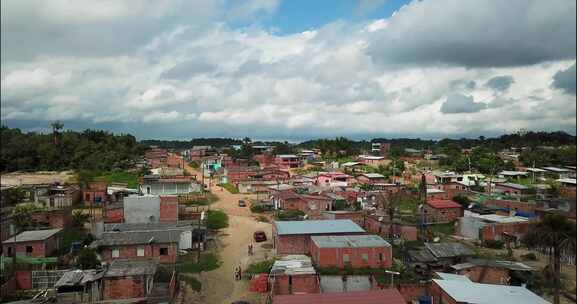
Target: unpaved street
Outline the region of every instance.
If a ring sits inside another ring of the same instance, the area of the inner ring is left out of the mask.
[[[243,270],[251,261],[264,259],[269,250],[263,248],[261,243],[253,243],[255,255],[248,257],[248,246],[252,240],[253,233],[258,230],[265,231],[269,239],[266,243],[270,244],[271,230],[271,224],[258,222],[253,219],[249,207],[238,207],[238,200],[250,196],[239,194],[232,194],[213,184],[211,190],[219,199],[211,208],[223,210],[229,215],[229,227],[222,231],[218,241],[219,246],[217,250],[222,264],[217,270],[201,273],[202,291],[199,295],[185,299],[185,303],[228,304],[237,300],[247,300],[251,303],[258,303],[259,295],[248,292],[248,280],[234,281],[234,268],[240,264]],[[201,173],[188,166],[184,166],[187,171],[200,177]]]

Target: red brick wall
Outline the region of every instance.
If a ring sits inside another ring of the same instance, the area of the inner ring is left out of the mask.
[[[378,268],[382,267],[386,268],[392,266],[392,251],[391,247],[383,247],[371,248],[363,247],[341,248],[319,248],[311,241],[311,255],[314,263],[320,267],[335,267],[344,268],[346,264],[343,259],[343,255],[348,254],[349,256],[350,266],[356,268],[365,267]],[[362,255],[367,253],[368,259],[367,261],[363,260]],[[383,260],[379,262],[379,253],[383,254]]]
[[[434,208],[428,205],[425,205],[425,210],[427,213],[426,220],[430,223],[445,223],[453,221],[461,217],[463,212],[461,208]]]
[[[105,211],[104,222],[107,223],[122,223],[124,220],[123,207],[118,207],[120,208],[108,209],[104,209]]]
[[[46,224],[52,228],[64,228],[69,227],[72,221],[71,209],[58,209],[60,210],[45,211],[37,212],[32,214],[32,221],[40,223]]]
[[[103,260],[110,262],[116,259],[147,259],[153,257],[158,258],[161,263],[175,263],[177,258],[177,244],[154,244],[150,245],[141,245],[145,248],[144,257],[137,257],[137,251],[138,245],[118,246],[119,252],[119,258],[112,258],[112,247],[105,247],[102,252],[102,256]],[[168,247],[168,255],[160,256],[160,248],[164,247]]]
[[[324,213],[323,216],[324,219],[335,219],[333,220],[340,219],[349,219],[356,223],[358,225],[362,227],[364,224],[364,218],[362,213],[361,212],[357,212],[351,211],[352,212],[342,213]]]
[[[3,244],[3,252],[8,252],[8,247],[14,248],[12,252],[14,252],[18,255],[26,255],[26,246],[32,246],[32,253],[29,255],[32,257],[38,258],[50,256],[53,253],[58,249],[58,240],[56,236],[54,236],[44,241],[26,242],[14,244]]]
[[[445,192],[443,193],[431,193],[427,194],[427,199],[432,200],[443,200],[450,199],[449,197],[449,193]]]
[[[160,222],[176,222],[178,219],[178,196],[160,196]]]
[[[21,289],[32,289],[32,282],[31,271],[25,270],[23,271],[15,271],[15,275],[18,288]]]
[[[118,278],[105,278],[103,281],[103,296],[104,300],[137,298],[145,297],[145,289],[146,283],[144,277],[120,277]]]
[[[511,235],[522,236],[527,233],[530,223],[528,222],[524,222],[520,223],[500,223],[488,224],[482,228],[481,234],[482,240],[502,240],[503,233],[505,232]]]
[[[274,290],[275,295],[285,295],[293,293],[319,293],[320,289],[316,275],[311,274],[309,275],[298,275],[292,276],[284,275],[275,277],[275,281]],[[292,281],[292,285],[288,283]]]
[[[426,294],[427,289],[427,285],[425,284],[398,284],[396,287],[407,302],[412,302],[417,300],[422,296]]]
[[[434,300],[434,304],[440,303],[447,304],[459,304],[446,293],[433,281],[432,285],[431,286],[431,295],[433,296]]]
[[[566,198],[576,199],[577,195],[576,194],[576,187],[561,187],[560,190],[560,196]]]
[[[478,283],[493,284],[507,284],[509,277],[508,270],[503,268],[485,267],[478,266],[459,271],[458,274],[467,276],[471,280]],[[484,269],[486,269],[485,273],[483,276],[482,281],[480,280]]]
[[[506,200],[488,200],[483,204],[490,206],[495,206],[515,210],[526,212],[534,212],[537,206],[534,203],[522,202]]]

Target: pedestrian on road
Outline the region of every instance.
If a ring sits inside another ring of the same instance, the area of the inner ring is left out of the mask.
[[[242,270],[240,264],[238,267],[238,280],[241,280],[242,278]]]

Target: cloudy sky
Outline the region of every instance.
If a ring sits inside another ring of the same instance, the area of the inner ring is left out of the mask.
[[[64,0],[1,0],[1,120],[8,126],[37,131],[45,130],[51,121],[60,120],[70,129],[98,128],[131,133],[140,138],[186,139],[194,137],[223,136],[297,140],[314,137],[343,136],[362,138],[402,136],[428,138],[493,135],[522,130],[561,130],[576,134],[576,0],[434,0],[412,1],[386,0],[174,0],[112,0],[90,1]]]

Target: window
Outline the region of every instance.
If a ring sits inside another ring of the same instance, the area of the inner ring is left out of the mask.
[[[144,257],[145,255],[145,250],[144,246],[141,246],[137,247],[137,256],[140,257]]]
[[[26,254],[27,256],[31,255],[33,251],[33,247],[31,246],[26,246]]]
[[[349,254],[343,254],[343,261],[344,263],[348,263],[350,262],[350,258]]]
[[[368,254],[366,253],[362,253],[361,255],[362,259],[364,262],[368,262]]]
[[[160,255],[163,256],[169,255],[168,254],[168,249],[167,247],[163,247],[158,251],[160,251]]]
[[[119,250],[118,248],[114,248],[113,250],[112,248],[112,258],[119,258],[120,254],[119,255]]]
[[[381,263],[384,259],[383,253],[378,253],[378,259]]]

